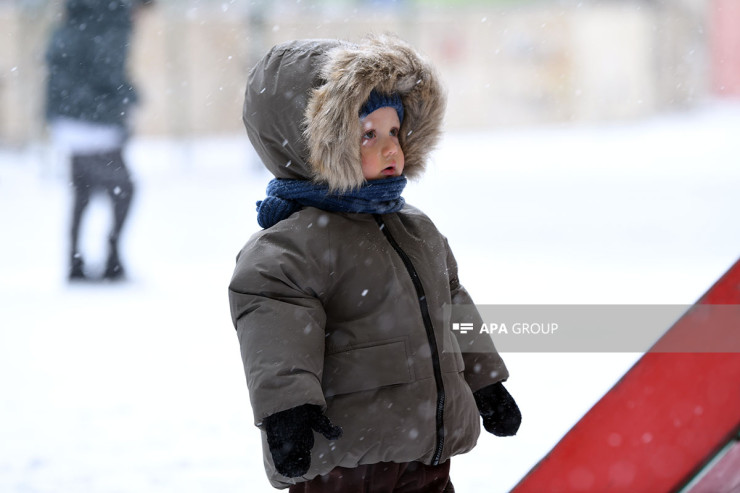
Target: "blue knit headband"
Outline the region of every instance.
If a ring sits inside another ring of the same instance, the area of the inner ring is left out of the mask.
[[[390,107],[396,110],[400,122],[403,123],[404,113],[404,109],[401,97],[398,93],[394,93],[387,95],[382,94],[373,89],[364,105],[361,108],[359,114],[360,118],[364,118],[371,113],[376,110],[383,107]]]

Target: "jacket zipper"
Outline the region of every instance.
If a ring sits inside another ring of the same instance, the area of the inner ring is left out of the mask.
[[[436,446],[431,465],[437,466],[440,462],[444,444],[444,415],[445,393],[442,377],[438,348],[435,337],[433,326],[429,312],[426,298],[420,278],[409,257],[400,247],[386,227],[381,215],[372,214],[387,240],[402,260],[410,276],[416,291],[429,345],[431,350],[433,369],[437,392],[436,423]]]

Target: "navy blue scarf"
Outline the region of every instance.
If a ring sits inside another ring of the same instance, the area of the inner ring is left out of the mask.
[[[405,176],[394,177],[369,181],[359,188],[343,193],[330,193],[326,185],[313,183],[305,180],[275,179],[271,180],[267,187],[267,197],[263,200],[257,202],[258,222],[262,228],[268,228],[304,207],[313,207],[332,212],[387,214],[400,211],[405,202],[401,194],[407,183]]]

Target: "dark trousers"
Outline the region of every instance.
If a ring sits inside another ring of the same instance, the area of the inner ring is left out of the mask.
[[[349,468],[337,467],[324,476],[320,476],[306,482],[293,485],[289,488],[289,493],[343,493],[347,492],[358,493],[454,493],[454,488],[449,478],[450,460],[437,466],[429,466],[419,462],[399,463],[384,462],[370,465],[361,465],[355,468]]]
[[[112,202],[113,212],[113,223],[108,237],[109,249],[108,264],[106,268],[106,276],[114,276],[121,272],[118,250],[118,241],[127,217],[134,189],[128,170],[124,162],[121,148],[110,152],[72,156],[72,181],[74,192],[74,202],[71,226],[71,245],[72,267],[81,266],[81,253],[79,249],[79,232],[83,214],[93,194],[98,191],[105,191]]]

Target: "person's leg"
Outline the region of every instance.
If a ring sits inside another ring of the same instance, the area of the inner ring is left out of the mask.
[[[74,200],[71,225],[70,230],[70,269],[68,275],[69,280],[80,280],[86,278],[84,271],[84,263],[82,253],[79,248],[79,234],[84,211],[89,203],[94,184],[89,169],[90,163],[86,156],[74,155],[71,157],[72,171],[72,184],[74,195]]]
[[[405,465],[392,493],[454,493],[454,488],[451,483],[449,475],[450,467],[449,459],[447,462],[434,466],[427,465],[420,462],[412,462]]]
[[[309,481],[291,486],[288,493],[342,493],[346,492],[359,493],[392,493],[401,470],[402,464],[384,462],[370,465],[361,465],[355,468],[349,468],[337,467],[325,475],[317,477]]]
[[[134,186],[122,155],[122,149],[101,155],[101,170],[104,174],[103,181],[106,190],[113,204],[113,217],[114,221],[108,239],[109,251],[104,278],[112,280],[119,279],[124,276],[124,270],[120,260],[119,247],[119,238],[129,213],[130,206],[134,191]]]

